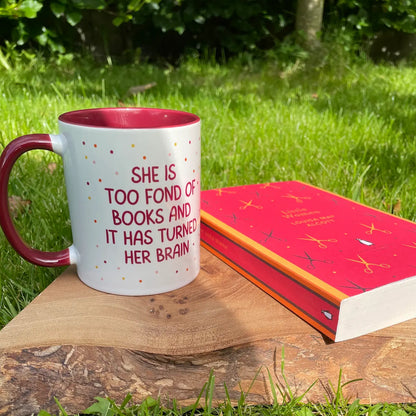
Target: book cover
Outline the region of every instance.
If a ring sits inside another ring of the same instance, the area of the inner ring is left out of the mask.
[[[340,341],[356,337],[416,317],[416,224],[412,222],[366,206],[335,194],[298,181],[290,181],[232,187],[203,191],[201,197],[201,244],[273,297],[333,340]]]

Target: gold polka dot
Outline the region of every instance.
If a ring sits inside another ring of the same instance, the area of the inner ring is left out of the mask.
[[[125,277],[122,277],[122,280],[125,280]]]

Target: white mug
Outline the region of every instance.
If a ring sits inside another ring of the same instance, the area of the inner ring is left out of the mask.
[[[200,264],[200,120],[198,116],[181,111],[145,108],[99,108],[73,111],[58,116],[59,135],[36,134],[19,137],[11,142],[4,150],[0,159],[0,223],[7,238],[16,251],[27,260],[40,266],[58,266],[76,264],[78,276],[86,285],[104,292],[125,295],[147,295],[170,291],[190,283],[199,274]],[[44,252],[28,247],[18,234],[9,215],[7,190],[10,173],[14,163],[21,154],[31,149],[48,149],[62,156],[74,244],[60,252]]]

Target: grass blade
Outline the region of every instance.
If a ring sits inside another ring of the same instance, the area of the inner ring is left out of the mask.
[[[205,409],[204,414],[209,415],[210,415],[212,411],[213,397],[214,390],[215,386],[215,377],[213,369],[212,371],[211,369],[206,389],[205,402]]]

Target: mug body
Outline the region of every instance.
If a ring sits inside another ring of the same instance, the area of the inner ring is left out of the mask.
[[[192,114],[171,110],[151,109],[113,108],[105,109],[82,110],[64,114],[59,119],[60,149],[55,149],[63,158],[65,176],[73,237],[73,249],[79,277],[88,286],[109,293],[128,295],[145,295],[166,292],[188,284],[198,275],[200,266],[200,119]]]

